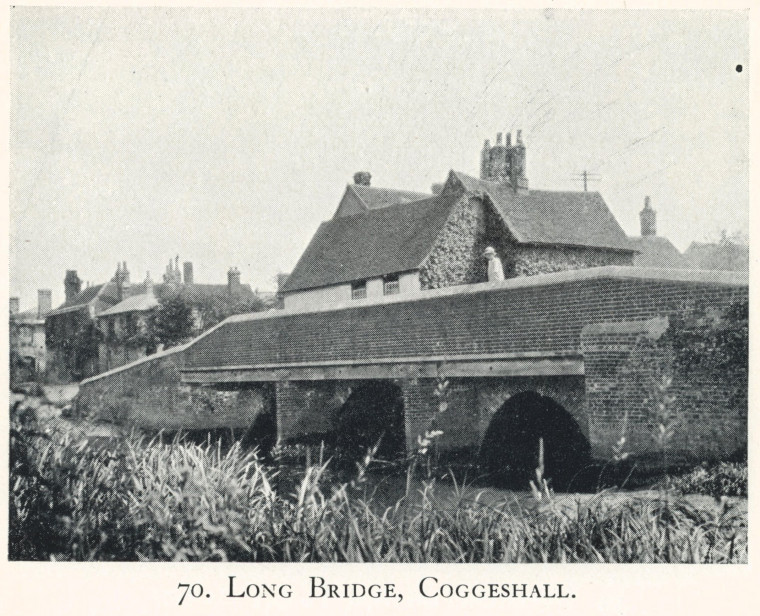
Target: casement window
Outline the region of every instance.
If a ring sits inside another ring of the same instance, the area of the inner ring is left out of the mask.
[[[351,288],[352,299],[363,299],[367,297],[366,281],[357,281],[352,283]]]
[[[400,290],[399,282],[399,278],[398,274],[391,274],[393,275],[388,275],[383,278],[383,295],[392,295],[399,294]]]

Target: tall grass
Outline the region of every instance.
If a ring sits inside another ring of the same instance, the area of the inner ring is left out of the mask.
[[[747,562],[746,514],[729,507],[700,509],[679,497],[653,498],[618,497],[605,493],[577,502],[532,498],[526,504],[510,499],[494,502],[465,488],[424,482],[414,498],[405,497],[389,507],[366,496],[357,484],[332,485],[325,480],[327,465],[307,467],[294,487],[279,489],[279,475],[237,444],[224,451],[219,444],[164,443],[137,438],[98,445],[64,434],[51,436],[14,428],[12,446],[9,555],[11,559],[116,560],[430,562]]]

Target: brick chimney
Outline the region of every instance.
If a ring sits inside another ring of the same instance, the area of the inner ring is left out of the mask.
[[[371,182],[371,174],[365,171],[361,171],[354,174],[354,184],[359,185],[370,186]]]
[[[19,313],[20,309],[20,301],[19,297],[10,297],[9,302],[9,311],[10,315],[14,315]]]
[[[146,272],[146,277],[144,282],[145,290],[146,295],[154,295],[154,284],[150,276],[150,271]]]
[[[76,270],[67,270],[64,281],[65,293],[65,299],[67,302],[73,299],[81,290],[82,281],[79,278]]]
[[[48,289],[38,289],[38,317],[41,318],[42,317],[52,310],[52,291]]]
[[[526,149],[522,139],[522,130],[517,130],[515,144],[512,145],[512,133],[506,133],[506,140],[502,143],[503,133],[497,133],[495,146],[491,147],[489,139],[485,141],[481,154],[481,168],[480,179],[508,184],[516,190],[527,191],[528,187],[528,181],[526,175]]]
[[[481,164],[480,179],[487,179],[489,171],[489,164],[491,147],[489,139],[485,139],[483,148],[481,151]]]
[[[656,211],[651,206],[651,201],[649,196],[646,196],[644,202],[644,207],[640,212],[641,237],[652,236],[656,236]]]
[[[516,134],[515,145],[511,146],[507,144],[508,148],[507,152],[508,160],[508,165],[510,181],[515,191],[528,189],[528,181],[526,175],[526,149],[522,139],[522,131],[517,129]]]
[[[240,271],[235,267],[231,267],[228,272],[228,292],[231,296],[239,293],[241,284],[240,281]]]
[[[185,284],[193,284],[193,263],[188,261],[183,263],[183,279]]]

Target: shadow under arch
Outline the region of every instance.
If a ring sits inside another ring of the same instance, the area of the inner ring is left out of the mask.
[[[388,381],[369,381],[353,388],[351,393],[337,413],[335,421],[335,444],[339,460],[353,468],[354,463],[364,458],[368,450],[380,442],[374,457],[387,460],[395,460],[405,454],[405,429],[403,396],[400,386]]]
[[[511,396],[493,416],[481,444],[479,459],[490,480],[497,485],[519,489],[528,489],[530,479],[535,480],[535,470],[538,465],[540,437],[544,442],[544,475],[555,489],[563,490],[569,488],[591,463],[591,446],[577,422],[564,407],[551,398],[532,391],[524,391]]]

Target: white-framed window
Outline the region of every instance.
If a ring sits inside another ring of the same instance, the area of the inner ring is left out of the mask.
[[[367,297],[367,288],[366,281],[362,280],[363,281],[357,281],[352,283],[351,288],[352,299],[363,299]]]
[[[399,278],[398,274],[393,274],[383,277],[383,295],[392,295],[399,294],[400,292]]]

